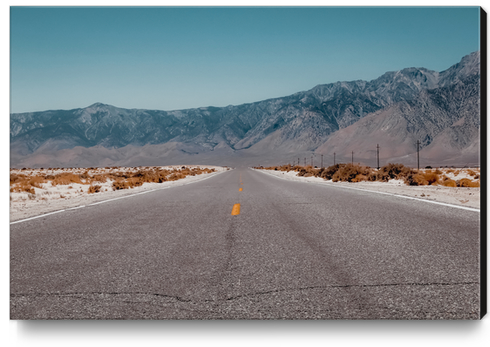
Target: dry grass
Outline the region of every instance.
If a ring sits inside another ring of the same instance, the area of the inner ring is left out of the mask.
[[[167,181],[173,181],[184,178],[187,176],[193,176],[217,171],[215,169],[203,168],[198,167],[192,168],[183,166],[178,168],[166,169],[158,167],[123,168],[119,167],[93,168],[84,169],[70,168],[50,168],[46,170],[32,170],[24,168],[20,170],[11,170],[10,179],[10,192],[26,192],[31,194],[35,194],[35,188],[43,188],[42,184],[51,184],[51,186],[81,184],[90,186],[88,190],[89,193],[101,192],[101,186],[93,183],[104,183],[108,181],[112,181],[113,190],[126,189],[143,185],[145,183],[161,183]],[[58,173],[54,174],[55,169]]]
[[[480,187],[480,183],[479,181],[475,182],[467,178],[464,178],[456,182],[458,187]]]
[[[443,186],[450,187],[457,187],[457,182],[447,177],[444,177],[441,183]]]
[[[53,179],[51,179],[51,183],[53,186],[60,185],[69,185],[74,183],[79,184],[89,184],[81,181],[82,178],[87,179],[88,177],[82,174],[82,175],[77,175],[70,172],[64,172],[59,174],[55,175]]]
[[[89,195],[90,194],[95,193],[101,192],[100,191],[102,187],[101,185],[91,185],[88,190]]]

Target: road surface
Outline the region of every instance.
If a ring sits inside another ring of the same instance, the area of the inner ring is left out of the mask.
[[[11,319],[479,319],[479,239],[480,213],[391,196],[311,183],[288,181],[251,169],[234,169],[195,183],[66,211],[10,225],[10,265]]]

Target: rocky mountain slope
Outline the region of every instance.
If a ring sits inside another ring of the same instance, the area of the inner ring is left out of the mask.
[[[367,162],[374,166],[376,157],[376,146],[380,145],[380,157],[385,162],[397,161],[412,166],[416,165],[416,141],[420,141],[420,156],[424,165],[452,165],[453,160],[466,165],[473,165],[478,163],[478,150],[480,123],[480,80],[479,75],[472,75],[455,83],[439,88],[421,91],[417,97],[410,100],[399,102],[367,116],[354,124],[335,133],[322,145],[317,148],[315,152],[330,157],[335,153],[337,158],[341,161],[350,161],[353,152],[356,161]]]
[[[69,166],[128,165],[153,165],[179,163],[197,163],[206,159],[210,165],[242,162],[250,165],[285,160],[308,155],[314,151],[318,154],[345,153],[365,151],[364,158],[372,158],[372,144],[379,140],[386,151],[383,157],[396,159],[413,153],[415,140],[420,138],[426,151],[437,158],[443,151],[438,146],[454,148],[460,152],[469,148],[477,149],[480,113],[479,107],[480,54],[476,51],[442,73],[420,68],[409,68],[394,72],[388,72],[373,81],[340,82],[317,86],[310,90],[283,97],[247,104],[220,108],[212,107],[173,111],[125,109],[99,103],[79,109],[10,114],[11,167]]]

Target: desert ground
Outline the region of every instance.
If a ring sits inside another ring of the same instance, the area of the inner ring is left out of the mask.
[[[178,185],[188,184],[227,170],[227,167],[213,166],[188,166],[128,167],[82,168],[16,169],[10,169],[10,222],[63,209],[75,208],[104,200],[121,198],[125,196],[157,189],[163,189]]]
[[[436,169],[442,172],[439,176],[439,180],[430,185],[407,185],[403,178],[391,179],[387,182],[377,181],[363,181],[355,182],[339,181],[335,182],[331,179],[327,180],[321,177],[307,176],[298,176],[298,172],[292,170],[288,171],[274,170],[274,168],[268,168],[265,172],[286,179],[313,183],[330,184],[342,187],[394,194],[404,196],[474,208],[480,209],[480,168],[442,168]],[[460,187],[446,186],[442,183],[445,177],[446,181],[450,180],[454,182],[473,182],[469,185],[478,185],[478,187]],[[421,174],[434,173],[434,169],[421,169]]]

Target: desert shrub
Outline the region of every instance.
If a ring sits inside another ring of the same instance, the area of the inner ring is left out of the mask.
[[[328,167],[322,170],[321,177],[325,179],[325,180],[329,180],[333,178],[333,176],[339,169],[348,164],[337,164]]]
[[[426,166],[425,169],[432,169],[432,166],[428,165],[430,166]]]
[[[474,171],[470,169],[466,170],[468,175],[471,176],[475,176],[477,173]]]
[[[129,189],[130,187],[130,185],[125,181],[121,179],[118,179],[114,181],[112,185],[113,190]]]
[[[35,189],[31,186],[27,184],[24,182],[25,183],[21,183],[15,186],[10,189],[10,192],[26,192],[31,194],[35,194]]]
[[[372,171],[366,176],[366,180],[369,181],[377,181],[378,179],[378,172],[377,172],[373,170],[374,171]]]
[[[91,185],[88,190],[89,195],[90,194],[92,193],[96,193],[100,192],[101,188],[102,188],[101,185]]]
[[[292,170],[293,168],[294,167],[289,164],[285,165],[280,167],[282,168],[279,170],[283,171],[287,171],[288,172]]]
[[[54,178],[51,182],[52,186],[61,185],[69,185],[73,183],[84,184],[81,180],[79,175],[76,175],[70,172],[64,172],[54,176]]]
[[[127,182],[130,188],[132,188],[143,185],[145,182],[142,178],[138,177],[130,177],[132,178],[128,178],[126,182]]]
[[[108,177],[108,175],[106,174],[97,174],[92,177],[91,178],[91,182],[101,182],[103,183],[107,181]]]
[[[43,176],[31,176],[20,174],[10,174],[10,180],[11,192],[27,192],[32,194],[36,194],[35,193],[34,187],[38,188],[42,188],[42,183],[47,182]]]
[[[478,182],[471,181],[470,179],[464,178],[463,179],[456,181],[457,186],[460,187],[480,187],[480,183]]]
[[[427,172],[422,174],[427,181],[428,183],[428,185],[436,185],[439,181],[440,177],[439,176],[436,172]]]
[[[442,182],[442,185],[448,187],[457,187],[457,185],[455,181],[446,177]]]
[[[185,176],[195,176],[195,171],[190,169],[190,168],[185,167],[185,168],[181,170],[181,173]]]
[[[363,174],[358,174],[353,180],[352,178],[352,182],[357,182],[366,181],[368,180],[368,176]]]
[[[322,169],[316,169],[314,168],[310,165],[303,167],[299,167],[297,176],[308,177],[312,177],[312,176],[316,177],[320,177],[320,172],[321,174]]]
[[[439,175],[434,172],[430,171],[426,171],[428,172],[412,172],[406,176],[405,181],[406,184],[411,185],[435,185],[439,183],[440,179]]]
[[[428,185],[428,183],[423,174],[417,173],[414,172],[407,175],[404,180],[407,185],[415,186],[420,185]]]
[[[166,172],[161,171],[157,171],[156,173],[157,179],[157,183],[161,183],[167,181],[166,175],[167,176]]]
[[[357,182],[353,180],[361,180],[363,175],[365,179],[372,170],[368,167],[364,166],[355,164],[345,164],[342,166],[340,166],[338,170],[333,174],[332,179],[333,182],[342,181],[353,182]]]
[[[299,169],[298,167],[297,173],[298,171],[297,176],[304,176],[307,172],[305,168],[304,167],[300,167]]]
[[[177,173],[173,173],[168,177],[167,178],[168,181],[173,181],[178,180],[184,178],[185,178],[185,176],[178,172]]]
[[[11,185],[24,180],[26,179],[26,176],[22,174],[18,174],[12,173],[10,175],[10,185]]]
[[[402,164],[394,163],[388,163],[388,164],[380,168],[376,174],[376,180],[388,182],[391,179],[400,179],[406,177],[414,171],[411,168],[407,167]]]
[[[34,187],[38,188],[42,188],[41,184],[46,182],[47,181],[43,178],[45,177],[37,176],[33,176],[29,178],[27,183]]]
[[[140,170],[136,172],[133,177],[138,178],[138,181],[142,183],[149,182],[159,182],[159,177],[157,173],[155,171],[151,170]]]

